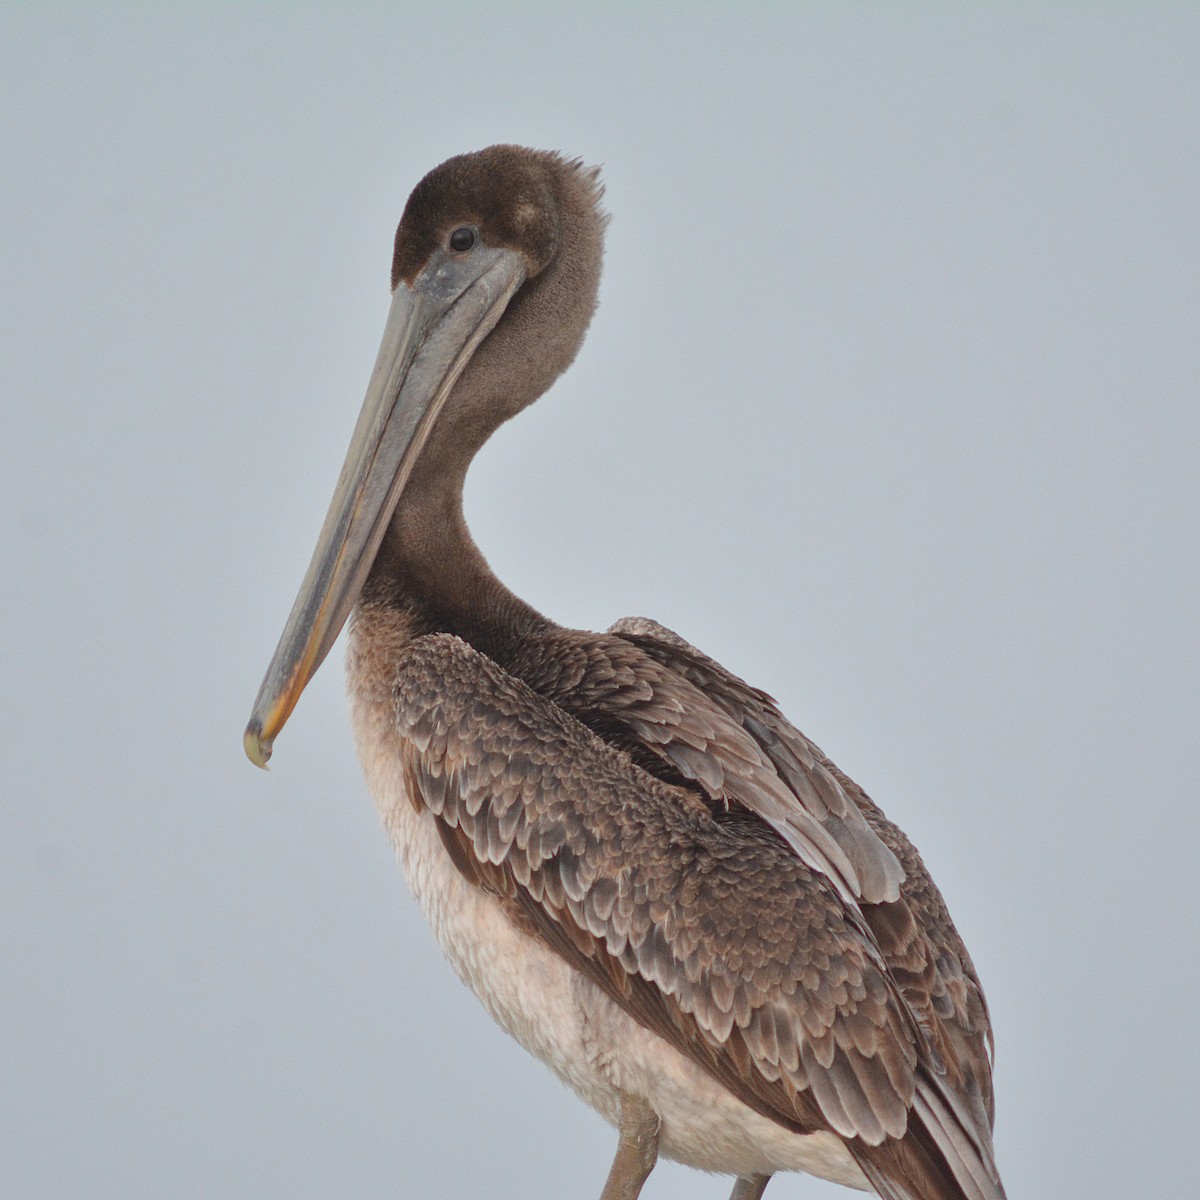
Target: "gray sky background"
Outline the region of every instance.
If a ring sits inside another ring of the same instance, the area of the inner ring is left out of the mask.
[[[502,140],[562,149],[604,165],[612,221],[600,310],[581,358],[548,398],[498,435],[472,472],[467,505],[477,539],[509,585],[559,621],[596,629],[630,613],[655,616],[764,689],[911,833],[939,881],[983,975],[997,1028],[998,1150],[1013,1200],[1195,1196],[1197,1101],[1197,497],[1200,283],[1200,8],[1191,5],[693,6],[276,6],[160,10],[6,5],[0,14],[0,208],[3,796],[0,811],[0,1194],[20,1199],[595,1196],[615,1143],[609,1130],[493,1025],[443,962],[405,888],[354,761],[337,651],[309,690],[263,775],[242,757],[241,727],[307,562],[365,386],[386,310],[391,237],[410,186],[444,157]],[[663,1166],[646,1198],[725,1197],[726,1183]],[[769,1197],[834,1197],[833,1186],[787,1178]]]

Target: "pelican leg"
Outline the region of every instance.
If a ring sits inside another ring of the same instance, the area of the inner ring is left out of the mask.
[[[623,1094],[621,1098],[618,1147],[600,1200],[637,1200],[645,1183],[657,1160],[660,1119],[645,1101]]]
[[[771,1177],[772,1176],[755,1175],[748,1177],[738,1177],[729,1200],[760,1200]]]

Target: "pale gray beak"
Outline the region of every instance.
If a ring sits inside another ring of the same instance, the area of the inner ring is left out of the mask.
[[[410,289],[404,282],[396,288],[369,387],[316,549],[255,702],[244,738],[246,753],[254,764],[266,767],[273,742],[344,625],[360,593],[406,483],[450,392],[477,347],[493,328],[526,275],[525,259],[514,251],[477,245],[468,255],[438,250]]]

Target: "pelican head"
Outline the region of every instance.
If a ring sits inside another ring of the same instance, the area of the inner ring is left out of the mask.
[[[391,276],[392,300],[373,372],[339,480],[310,564],[257,697],[245,734],[245,750],[252,762],[265,768],[275,739],[346,622],[391,525],[404,519],[402,500],[409,492],[439,490],[459,497],[469,460],[497,426],[536,399],[574,359],[596,304],[604,221],[597,171],[553,153],[502,145],[447,160],[423,178],[410,195],[396,234]]]

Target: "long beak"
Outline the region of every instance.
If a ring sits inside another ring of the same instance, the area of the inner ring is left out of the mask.
[[[275,739],[348,618],[372,564],[405,485],[450,392],[477,347],[495,325],[525,276],[524,258],[511,250],[481,247],[461,258],[439,250],[411,288],[402,282],[395,291],[370,384],[316,549],[257,697],[244,737],[245,751],[252,762],[265,769]]]

